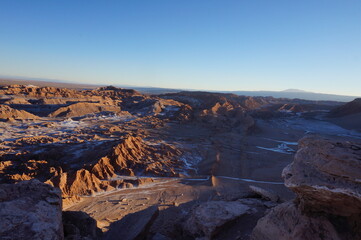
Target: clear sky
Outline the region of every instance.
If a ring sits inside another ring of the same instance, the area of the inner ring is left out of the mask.
[[[103,1],[83,0],[60,1],[52,0],[0,0],[0,75],[67,80],[73,82],[104,84],[123,84],[141,86],[218,90],[283,90],[289,88],[294,88],[318,92],[361,96],[361,1],[357,0],[222,0],[126,0]]]

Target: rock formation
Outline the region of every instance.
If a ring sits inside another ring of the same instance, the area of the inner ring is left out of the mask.
[[[301,240],[316,239],[361,239],[361,163],[361,144],[347,142],[343,142],[312,136],[303,138],[299,142],[299,149],[292,163],[285,168],[282,175],[285,181],[285,185],[297,194],[296,200],[281,205],[274,209],[259,221],[253,232],[252,239],[297,239]]]
[[[106,105],[97,103],[93,103],[79,102],[80,103],[75,103],[69,106],[63,107],[60,108],[53,112],[53,113],[49,114],[50,117],[67,117],[65,118],[74,117],[78,117],[83,116],[87,114],[106,112],[118,113],[121,111],[120,107],[116,106]]]
[[[159,176],[176,176],[174,168],[182,164],[174,158],[181,155],[181,151],[173,146],[164,143],[157,146],[148,145],[139,137],[128,136],[119,144],[114,147],[108,155],[102,158],[92,167],[91,172],[102,179],[110,178],[116,174],[128,175],[133,176],[137,173],[140,174]],[[162,159],[162,162],[155,161],[155,159]]]
[[[42,183],[37,180],[33,180],[29,181],[24,181],[17,184],[0,184],[0,239],[34,239],[45,240],[50,239],[59,240],[63,239],[63,235],[61,195],[60,191],[46,184]]]
[[[30,113],[23,110],[17,110],[10,107],[9,106],[0,104],[0,119],[37,119],[38,117]]]
[[[309,216],[302,214],[295,204],[291,202],[286,202],[274,208],[264,217],[259,220],[256,227],[253,231],[251,239],[254,240],[291,240],[336,240],[340,239],[335,228],[332,224],[326,217],[322,216],[309,217]]]
[[[102,157],[96,162],[90,165],[89,169],[82,169],[74,171],[64,172],[57,174],[46,182],[60,188],[63,194],[64,204],[68,204],[80,198],[78,196],[90,195],[98,192],[110,190],[119,187],[124,187],[142,184],[147,179],[127,180],[111,180],[111,178],[120,175],[134,176],[141,173],[144,176],[177,176],[175,169],[181,167],[183,162],[176,158],[183,153],[169,144],[160,144],[157,146],[148,145],[139,137],[127,136],[111,149],[106,156]],[[161,162],[155,161],[155,159],[162,159]]]
[[[299,149],[294,159],[293,163],[286,167],[283,172],[283,177],[285,180],[285,185],[297,194],[300,207],[305,211],[320,211],[343,216],[349,216],[353,214],[361,213],[361,144],[346,142],[340,142],[314,137],[307,137],[299,140]]]

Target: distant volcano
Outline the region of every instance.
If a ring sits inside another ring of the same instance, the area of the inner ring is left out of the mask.
[[[294,92],[292,93],[300,92],[304,92],[302,93],[308,92],[303,90],[297,89],[287,89],[280,92]]]

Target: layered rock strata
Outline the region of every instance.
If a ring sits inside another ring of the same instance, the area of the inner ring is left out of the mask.
[[[354,214],[361,213],[361,144],[346,142],[341,142],[315,137],[307,137],[299,140],[299,149],[294,159],[293,163],[289,165],[284,169],[282,174],[285,181],[285,185],[297,194],[297,200],[302,211],[319,212],[326,212],[332,214],[343,216],[349,216]]]

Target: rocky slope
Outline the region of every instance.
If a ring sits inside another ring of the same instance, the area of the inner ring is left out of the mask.
[[[17,110],[10,107],[9,106],[0,104],[0,119],[6,120],[25,119],[33,120],[38,118],[38,117],[30,113],[23,110]]]
[[[358,98],[354,100],[341,106],[334,109],[330,112],[330,116],[333,117],[343,117],[349,115],[361,113],[361,98]]]
[[[333,122],[345,128],[354,130],[361,131],[361,99],[359,98],[350,102],[338,107],[333,109],[328,115],[329,119]]]
[[[49,113],[49,117],[67,117],[65,118],[74,117],[79,117],[88,114],[106,112],[110,112],[114,114],[117,114],[121,112],[121,108],[117,106],[107,105],[97,103],[79,102],[80,103],[75,103],[65,107],[61,107],[55,111],[50,114]]]

